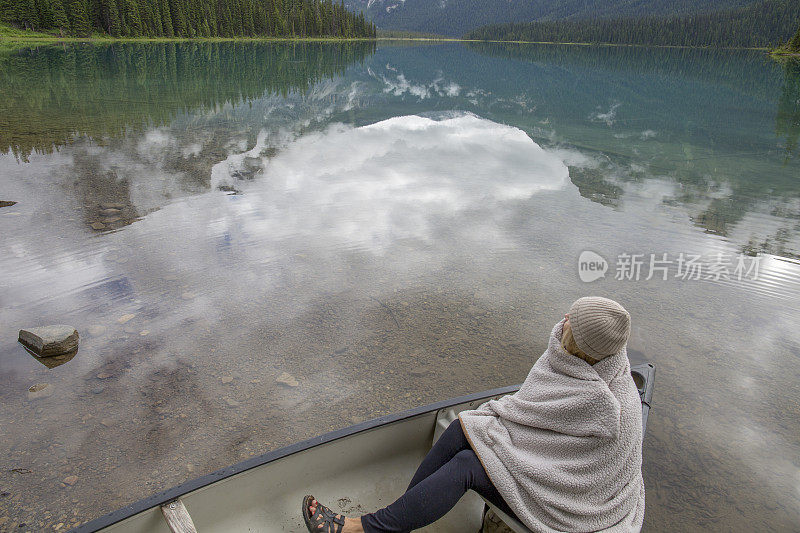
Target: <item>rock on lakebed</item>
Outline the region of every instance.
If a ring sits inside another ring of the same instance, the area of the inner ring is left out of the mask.
[[[20,342],[40,357],[47,357],[59,355],[67,353],[77,349],[79,342],[79,336],[77,331],[74,327],[66,325],[52,325],[27,329],[19,330],[19,342]]]

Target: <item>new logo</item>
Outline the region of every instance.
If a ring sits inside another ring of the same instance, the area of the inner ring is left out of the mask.
[[[591,282],[600,278],[604,278],[605,274],[608,269],[608,263],[602,256],[592,251],[586,250],[581,253],[578,260],[578,269],[579,277],[582,282]]]

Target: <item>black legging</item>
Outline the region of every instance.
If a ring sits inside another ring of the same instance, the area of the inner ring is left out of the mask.
[[[366,533],[407,532],[421,528],[436,521],[447,513],[470,488],[511,516],[515,516],[489,478],[476,454],[472,449],[462,430],[460,422],[457,418],[448,427],[425,457],[414,475],[406,492],[392,504],[373,513],[361,516],[362,525]]]

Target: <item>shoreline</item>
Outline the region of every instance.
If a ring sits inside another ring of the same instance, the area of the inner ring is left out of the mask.
[[[235,37],[214,37],[192,38],[177,37],[127,38],[101,37],[60,37],[56,36],[48,37],[15,37],[11,38],[0,36],[0,43],[16,44],[37,43],[68,43],[72,42],[87,43],[100,43],[133,42],[150,43],[173,42],[265,42],[273,41],[282,42],[296,41],[309,42],[322,42],[327,41],[340,42],[373,41],[378,39],[366,37],[356,37],[352,38],[336,37]]]
[[[17,36],[9,37],[0,35],[0,44],[34,44],[82,43],[101,44],[121,42],[126,43],[200,42],[364,42],[362,41],[439,42],[486,43],[499,44],[525,44],[600,47],[627,47],[671,49],[726,50],[750,50],[769,51],[769,47],[729,47],[670,45],[652,45],[644,44],[538,41],[498,40],[482,40],[444,37],[440,38],[426,37],[311,37],[277,37],[273,36],[255,37],[204,37],[200,38],[180,37],[124,37],[118,38],[107,36],[76,37],[42,36]],[[798,53],[771,52],[771,56],[800,57]]]
[[[311,37],[289,36],[219,37],[116,37],[98,33],[84,37],[62,36],[16,28],[0,23],[0,47],[8,47],[41,44],[79,43],[101,44],[116,43],[218,42],[356,42],[373,41],[378,42],[461,43],[526,44],[595,47],[627,47],[671,49],[730,50],[751,50],[768,51],[772,57],[800,57],[800,54],[784,52],[779,48],[759,47],[665,45],[624,43],[572,42],[511,40],[467,39],[460,37],[434,36],[406,36],[346,37],[329,36]]]
[[[800,52],[792,52],[780,49],[770,51],[770,56],[774,59],[780,60],[781,59],[789,59],[796,58],[800,59]]]

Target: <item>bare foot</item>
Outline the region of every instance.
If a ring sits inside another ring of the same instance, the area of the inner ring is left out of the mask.
[[[364,533],[360,518],[349,518],[342,515],[338,515],[339,517],[343,517],[345,521],[342,531],[342,533]],[[309,505],[309,511],[312,516],[316,511],[318,503],[314,498]],[[320,531],[324,527],[324,523],[319,525]]]

